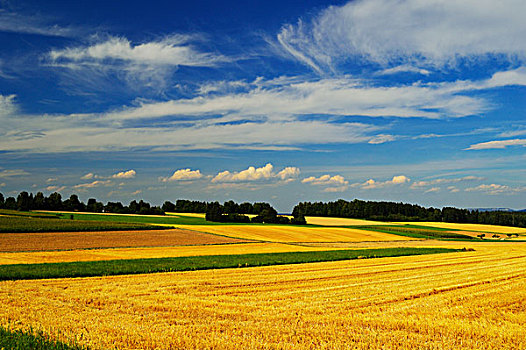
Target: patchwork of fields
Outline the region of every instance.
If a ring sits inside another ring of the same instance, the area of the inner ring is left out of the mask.
[[[526,349],[526,243],[509,239],[502,241],[485,239],[445,240],[439,237],[449,233],[475,235],[481,233],[526,233],[526,229],[511,231],[506,227],[433,223],[381,223],[350,219],[314,218],[317,226],[241,225],[203,225],[202,215],[175,214],[169,218],[130,216],[134,222],[174,225],[179,229],[135,231],[32,233],[0,233],[0,265],[71,262],[100,262],[127,259],[227,256],[238,254],[250,254],[334,251],[340,249],[412,248],[429,247],[465,249],[461,252],[255,267],[131,275],[6,281],[0,282],[0,327],[41,331],[55,339],[96,349],[190,349],[194,348],[249,349],[263,348],[286,349],[366,349],[389,348],[426,349]],[[435,234],[438,239],[416,238],[422,233]],[[121,216],[112,215],[111,222],[127,221]],[[89,214],[88,220],[96,220],[97,216]]]

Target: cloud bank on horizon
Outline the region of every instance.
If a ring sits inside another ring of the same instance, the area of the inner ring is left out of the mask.
[[[281,12],[270,11],[275,2],[271,1],[260,12],[280,21],[279,25],[253,24],[248,13],[239,12],[234,21],[212,17],[202,24],[198,7],[152,3],[141,23],[133,23],[99,3],[96,20],[86,20],[79,5],[63,9],[51,0],[47,9],[31,3],[6,1],[0,4],[0,42],[8,49],[0,54],[0,154],[4,173],[21,171],[20,176],[5,176],[3,192],[25,189],[101,191],[113,186],[113,195],[125,199],[138,192],[160,202],[166,194],[205,198],[217,196],[265,196],[284,207],[301,199],[329,199],[337,196],[403,200],[435,205],[475,205],[526,207],[518,198],[523,189],[525,148],[526,45],[524,41],[526,4],[518,0],[478,1],[357,0],[339,4],[321,1],[313,9],[285,2]],[[65,166],[61,159],[82,159],[72,169]],[[186,22],[166,19],[165,12],[186,18]],[[130,2],[129,11],[140,11],[139,3]],[[25,164],[15,161],[20,154],[29,159]],[[57,178],[61,184],[45,183],[47,178]],[[41,180],[32,176],[44,168]],[[425,165],[439,162],[437,169]],[[16,41],[22,35],[27,44]],[[281,189],[273,195],[269,188]],[[280,200],[278,194],[292,199]],[[106,156],[110,163],[99,161]]]

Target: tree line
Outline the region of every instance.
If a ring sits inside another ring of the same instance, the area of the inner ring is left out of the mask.
[[[130,202],[127,206],[119,202],[109,202],[105,205],[93,198],[88,199],[86,204],[79,200],[77,194],[72,194],[68,199],[62,200],[61,194],[56,192],[52,193],[47,197],[41,192],[35,194],[24,191],[18,194],[17,198],[13,197],[4,198],[3,194],[0,192],[0,208],[23,211],[36,210],[65,211],[79,211],[99,213],[105,212],[108,213],[133,214],[154,215],[164,215],[163,210],[157,206],[152,206],[148,203],[142,200],[138,202],[134,200]]]
[[[333,202],[302,202],[296,205],[293,210],[293,216],[320,216],[364,219],[382,221],[438,221],[456,223],[472,223],[509,226],[522,227],[526,227],[526,212],[492,211],[484,211],[454,208],[455,207],[445,207],[441,209],[431,207],[427,208],[414,204],[380,201],[366,201],[355,199],[351,201],[341,199]]]
[[[174,203],[167,201],[163,204],[162,208],[165,212],[194,213],[205,213],[205,217],[206,221],[223,222],[248,223],[264,223],[287,224],[306,224],[305,217],[295,217],[291,219],[285,216],[278,215],[278,212],[269,203],[261,202],[252,203],[246,202],[239,204],[231,200],[221,204],[217,201],[213,202],[207,202],[186,200],[180,199]],[[251,218],[245,214],[249,214],[256,215]]]
[[[380,201],[365,201],[356,199],[348,201],[342,199],[332,202],[301,202],[294,207],[292,214],[293,218],[278,215],[277,211],[268,203],[262,202],[251,203],[245,202],[239,204],[231,200],[223,203],[198,201],[180,199],[173,203],[167,200],[161,207],[152,205],[142,200],[138,201],[134,200],[125,206],[120,202],[109,202],[105,205],[94,198],[89,198],[86,204],[80,201],[77,195],[73,194],[67,199],[63,200],[60,193],[55,192],[46,197],[42,192],[34,194],[24,191],[19,193],[17,197],[6,197],[0,192],[0,209],[7,209],[25,211],[33,210],[101,212],[127,214],[158,215],[163,215],[167,212],[196,213],[205,213],[206,220],[222,222],[248,222],[288,224],[305,224],[305,216],[321,216],[354,218],[383,221],[438,221],[456,223],[473,223],[522,227],[526,227],[526,212],[490,211],[483,211],[445,207],[441,209],[431,207],[427,208],[414,204]],[[247,214],[256,215],[250,219]]]

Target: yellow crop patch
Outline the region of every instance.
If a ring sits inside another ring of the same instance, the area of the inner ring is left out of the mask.
[[[409,240],[414,240],[414,238],[379,232],[348,228],[330,227],[308,227],[280,225],[179,225],[177,227],[209,233],[244,239],[250,239],[263,241],[280,242],[351,242],[374,241]]]
[[[347,218],[325,217],[320,217],[308,216],[305,217],[308,224],[326,226],[354,226],[385,225],[392,225],[392,223],[375,221]]]

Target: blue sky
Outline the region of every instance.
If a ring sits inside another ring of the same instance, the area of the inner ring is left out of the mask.
[[[526,4],[522,1],[365,0],[353,1],[148,1],[0,1],[0,191],[7,197],[23,190],[48,193],[59,191],[65,198],[75,192],[83,201],[92,196],[104,201],[144,199],[156,204],[180,198],[203,200],[269,201],[284,213],[298,202],[355,198],[411,202],[427,206],[490,207],[525,208],[526,178],[526,21]]]

